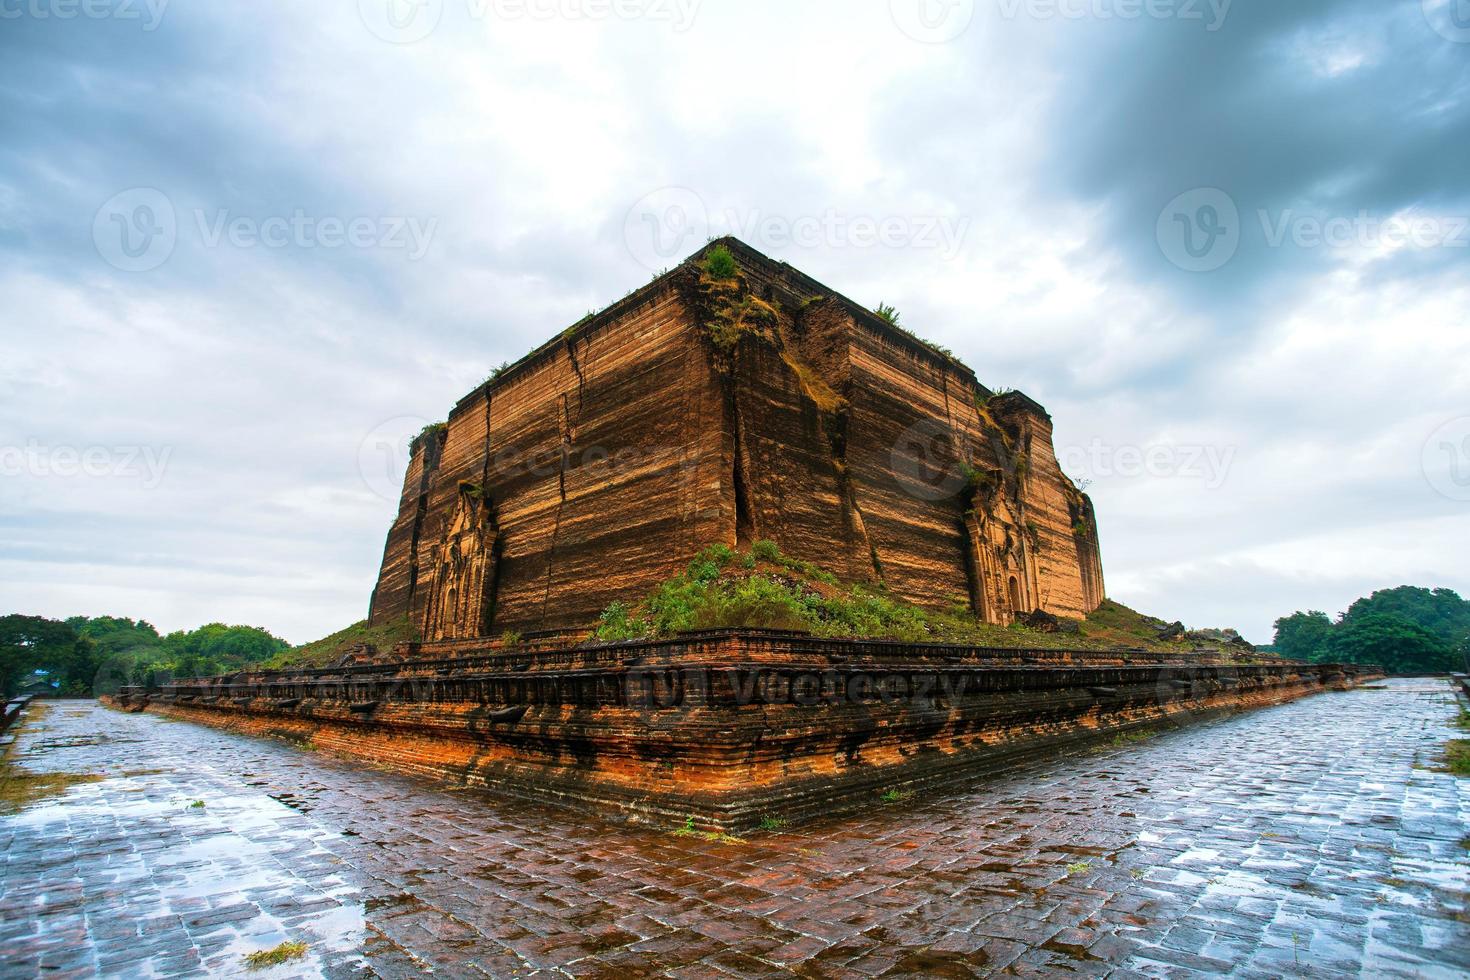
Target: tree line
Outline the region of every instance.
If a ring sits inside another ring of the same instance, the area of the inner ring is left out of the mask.
[[[119,617],[73,617],[63,620],[14,614],[0,617],[0,687],[8,698],[35,677],[55,686],[58,693],[67,696],[90,696],[128,684],[155,685],[176,677],[206,676],[233,671],[265,660],[291,647],[288,642],[258,627],[212,623],[190,631],[177,631],[162,635],[149,622]]]
[[[1275,621],[1274,651],[1285,657],[1316,662],[1379,664],[1392,673],[1435,673],[1470,670],[1470,603],[1452,590],[1404,586],[1373,592],[1370,596],[1356,600],[1335,622],[1322,610],[1299,611]]]

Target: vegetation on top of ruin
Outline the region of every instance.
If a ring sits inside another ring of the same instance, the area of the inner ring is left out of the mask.
[[[602,642],[671,636],[684,631],[728,627],[742,627],[798,630],[829,638],[890,639],[912,642],[948,642],[1008,648],[1054,648],[1190,650],[1190,641],[1160,641],[1164,622],[1110,601],[1071,631],[1047,632],[1018,625],[1003,627],[978,621],[959,596],[950,611],[930,611],[892,596],[879,585],[842,582],[828,571],[784,555],[773,542],[759,540],[744,552],[719,544],[704,549],[683,571],[667,580],[634,606],[616,601],[603,612],[591,637]]]
[[[327,666],[353,647],[364,644],[372,645],[382,652],[388,652],[395,644],[420,639],[406,616],[376,626],[370,625],[367,620],[360,621],[321,639],[283,651],[261,665],[269,669]]]
[[[901,323],[900,315],[894,306],[881,303],[872,312],[889,326],[927,349],[952,361],[959,363],[951,349],[922,337]]]
[[[423,427],[415,438],[411,441],[410,446],[412,450],[416,451],[423,441],[432,435],[448,432],[448,425],[447,421],[442,421],[429,424]]]
[[[726,246],[720,245],[709,251],[702,262],[699,287],[703,302],[704,327],[715,348],[726,357],[732,354],[741,337],[747,334],[769,334],[778,322],[777,312],[770,304],[750,293],[740,275],[740,268]]]
[[[722,244],[714,247],[707,252],[702,263],[702,268],[706,277],[715,280],[730,280],[736,278],[739,273],[739,266],[730,250]]]

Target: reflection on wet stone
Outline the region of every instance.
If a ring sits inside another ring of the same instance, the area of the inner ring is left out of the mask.
[[[452,792],[268,742],[82,703],[56,703],[19,730],[10,761],[26,770],[100,775],[0,820],[6,846],[0,941],[5,976],[160,976],[243,972],[243,955],[296,939],[308,945],[306,958],[253,975],[506,976],[929,976],[1020,975],[1461,976],[1470,970],[1470,916],[1466,909],[1470,784],[1435,768],[1455,707],[1444,681],[1398,679],[1381,687],[1315,697],[1136,742],[1069,752],[950,788],[874,806],[853,817],[752,834],[741,842],[609,824],[561,810],[474,792]]]

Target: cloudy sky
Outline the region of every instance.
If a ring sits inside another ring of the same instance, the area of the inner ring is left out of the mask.
[[[259,5],[176,0],[2,0],[0,37],[0,612],[141,616],[168,630],[215,620],[259,624],[300,643],[363,617],[404,463],[399,446],[487,374],[721,233],[731,232],[865,303],[892,302],[914,330],[956,351],[988,385],[1021,388],[1052,410],[1063,465],[1096,499],[1110,595],[1190,626],[1234,625],[1266,643],[1273,618],[1301,607],[1337,612],[1366,591],[1405,583],[1470,588],[1470,2],[1459,0],[364,0]]]

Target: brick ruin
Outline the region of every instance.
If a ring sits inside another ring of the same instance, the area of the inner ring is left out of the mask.
[[[575,804],[608,815],[729,830],[839,811],[891,793],[1083,740],[1284,701],[1378,676],[1368,668],[1146,651],[1014,650],[819,637],[741,628],[617,643],[589,642],[586,630],[611,601],[635,601],[709,545],[774,540],[786,554],[930,608],[966,603],[977,617],[999,625],[1036,610],[1075,619],[1105,598],[1092,504],[1057,468],[1048,414],[1023,394],[990,392],[962,365],[844,297],[732,240],[722,240],[739,264],[738,276],[712,279],[697,256],[497,374],[417,439],[370,609],[375,623],[407,619],[423,637],[388,651],[361,650],[326,668],[250,672],[119,692],[106,703],[268,736],[462,784]]]
[[[1372,668],[1279,661],[1239,664],[1196,654],[986,649],[953,645],[823,639],[774,631],[728,630],[614,644],[487,644],[485,640],[401,645],[397,663],[346,664],[311,670],[251,673],[168,685],[156,692],[126,689],[110,703],[251,734],[277,737],[405,772],[672,826],[693,818],[700,827],[739,831],[756,825],[766,816],[801,819],[873,804],[885,793],[903,792],[978,771],[989,772],[1015,758],[1119,733],[1201,720],[1352,685],[1380,674]]]
[[[375,625],[405,616],[426,641],[585,630],[612,601],[635,602],[709,545],[773,540],[785,554],[828,570],[847,581],[883,584],[892,595],[934,609],[964,604],[986,622],[1004,624],[1035,610],[1078,619],[1104,601],[1104,586],[1093,507],[1056,464],[1050,417],[1022,393],[992,393],[963,364],[796,270],[731,239],[723,239],[503,370],[455,405],[446,422],[417,438],[369,612]],[[718,281],[702,272],[702,256],[715,246],[729,249],[738,264],[738,276]]]

